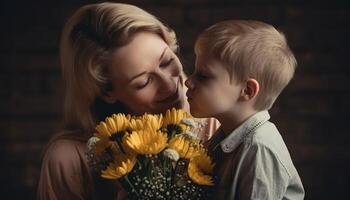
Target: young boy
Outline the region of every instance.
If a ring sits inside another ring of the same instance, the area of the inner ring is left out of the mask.
[[[253,21],[236,21],[232,20],[219,23],[212,26],[205,30],[198,38],[195,45],[196,61],[194,74],[190,76],[186,82],[188,89],[187,95],[191,112],[196,117],[215,117],[220,121],[221,127],[206,144],[216,163],[215,170],[220,180],[217,186],[216,195],[219,199],[304,199],[304,190],[300,178],[293,164],[287,148],[282,138],[274,124],[268,121],[270,117],[268,111],[278,96],[292,78],[296,67],[296,60],[288,46],[285,37],[272,26],[261,22]]]

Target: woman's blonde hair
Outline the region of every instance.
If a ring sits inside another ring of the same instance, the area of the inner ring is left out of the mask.
[[[232,80],[241,83],[250,78],[256,79],[260,85],[260,91],[257,97],[255,105],[255,109],[260,110],[270,109],[278,96],[293,77],[296,66],[296,60],[288,45],[284,35],[272,26],[262,22],[247,20],[228,20],[216,24],[208,28],[200,34],[196,42],[195,49],[197,55],[203,53],[225,64]]]
[[[91,134],[94,129],[97,118],[105,116],[107,114],[98,112],[105,112],[96,108],[99,98],[107,91],[112,89],[107,76],[107,68],[113,51],[129,43],[135,33],[143,31],[154,33],[159,35],[169,46],[175,52],[177,49],[177,42],[175,33],[161,22],[154,16],[143,10],[135,6],[126,4],[114,3],[100,3],[87,5],[80,8],[75,12],[65,24],[61,38],[60,49],[60,59],[62,67],[64,87],[64,115],[66,128],[82,131],[86,133]]]

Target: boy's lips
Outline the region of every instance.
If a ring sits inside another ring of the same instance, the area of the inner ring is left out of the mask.
[[[186,95],[188,99],[188,101],[192,100],[191,94],[190,94],[188,90],[186,93]]]

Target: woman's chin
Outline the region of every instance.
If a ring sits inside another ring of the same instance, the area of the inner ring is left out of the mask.
[[[193,117],[198,118],[202,118],[202,117],[201,113],[196,110],[192,107],[190,105],[190,112]]]
[[[174,102],[174,103],[169,105],[168,107],[167,105],[167,109],[175,108],[176,109],[183,109],[184,103],[184,101],[180,99],[179,100]]]

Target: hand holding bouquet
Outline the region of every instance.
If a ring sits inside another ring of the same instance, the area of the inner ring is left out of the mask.
[[[115,114],[99,124],[96,128],[97,132],[94,137],[90,138],[88,145],[89,150],[88,157],[90,163],[94,169],[100,171],[103,178],[110,179],[118,179],[128,193],[130,199],[208,199],[214,182],[211,175],[214,165],[206,150],[195,137],[203,125],[190,116],[189,114],[182,110],[171,109],[166,112],[165,116],[145,114],[139,117],[134,117],[129,115]]]

